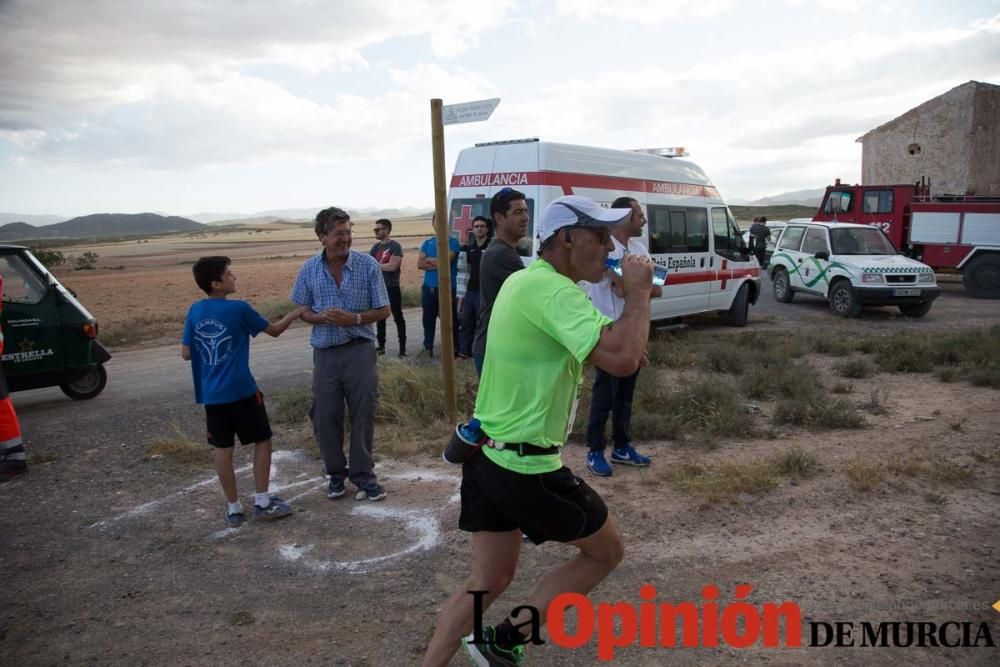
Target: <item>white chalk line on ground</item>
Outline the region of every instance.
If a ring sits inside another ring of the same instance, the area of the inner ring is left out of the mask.
[[[91,528],[104,526],[131,517],[140,516],[149,512],[158,506],[172,499],[192,492],[197,489],[217,482],[218,477],[212,476],[161,498],[145,503],[112,517],[100,520],[89,526]],[[288,451],[277,451],[272,454],[272,478],[276,469],[273,462],[278,461],[297,458],[296,453]],[[252,464],[247,464],[235,470],[236,475],[252,470]]]
[[[316,545],[305,545],[295,544],[278,546],[278,554],[287,561],[299,563],[312,570],[323,573],[333,570],[346,571],[355,574],[367,572],[388,561],[420,551],[427,551],[441,542],[439,520],[426,510],[408,510],[382,506],[362,505],[354,508],[351,513],[383,520],[398,520],[404,522],[408,529],[416,533],[416,540],[405,548],[389,554],[364,559],[342,561],[314,558],[309,555]]]
[[[431,509],[403,509],[382,505],[376,506],[366,504],[353,507],[350,514],[381,520],[402,521],[416,538],[407,546],[391,553],[363,559],[342,561],[318,558],[308,555],[316,548],[314,544],[279,545],[278,554],[285,561],[299,563],[311,570],[322,573],[337,571],[352,573],[368,572],[389,561],[432,548],[441,542],[440,522]],[[217,477],[211,476],[174,492],[94,523],[90,527],[102,527],[121,520],[145,515],[166,502],[191,493],[198,489],[217,483]],[[426,482],[448,482],[460,484],[460,476],[419,468],[382,472],[380,476],[383,480]],[[308,489],[289,497],[286,501],[290,503],[308,495],[325,489],[327,476],[319,476],[273,486],[269,489],[273,493],[313,485]],[[271,479],[275,478],[279,472],[275,462],[303,458],[299,452],[277,451],[272,456]],[[210,541],[237,535],[246,528],[225,528],[208,535]],[[235,470],[237,475],[253,471],[251,463]],[[457,491],[445,501],[447,505],[458,501],[461,494]]]

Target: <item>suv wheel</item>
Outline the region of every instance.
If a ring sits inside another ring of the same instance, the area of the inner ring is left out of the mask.
[[[843,279],[836,282],[831,288],[829,294],[829,304],[832,312],[842,317],[849,318],[857,317],[860,313],[861,307],[854,290],[849,281]]]
[[[786,270],[782,268],[778,268],[773,272],[772,281],[773,293],[776,300],[783,303],[790,303],[794,297],[794,293],[791,289],[790,285],[789,276]]]

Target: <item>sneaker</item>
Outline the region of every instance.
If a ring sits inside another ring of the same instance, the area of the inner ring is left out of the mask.
[[[493,643],[496,628],[488,627],[483,630],[483,638],[487,643],[472,643],[474,638],[471,634],[464,639],[464,645],[474,663],[480,667],[515,667],[521,664],[524,657],[525,649],[524,645],[518,645],[508,649],[501,648]]]
[[[603,451],[589,451],[587,459],[587,468],[595,475],[603,477],[607,477],[613,475],[613,470],[605,458]]]
[[[634,448],[630,442],[625,447],[621,448],[616,447],[612,449],[611,460],[612,463],[631,465],[641,467],[649,466],[651,462],[649,458],[638,453]]]
[[[386,493],[383,487],[376,482],[372,481],[360,488],[355,495],[355,499],[360,501],[367,499],[371,501],[378,501],[383,499],[386,497]]]
[[[341,479],[331,477],[328,486],[327,495],[329,499],[336,499],[345,495],[346,491],[344,481]]]
[[[268,506],[263,508],[255,504],[253,507],[253,515],[256,520],[270,520],[277,519],[288,516],[292,514],[292,509],[287,502],[276,496],[271,496],[271,502]]]
[[[226,518],[227,523],[228,527],[233,528],[237,528],[241,526],[245,521],[245,516],[244,512],[239,512],[237,513],[227,513]]]
[[[433,358],[433,349],[425,348],[419,354],[420,357]]]
[[[26,473],[28,469],[26,461],[22,460],[4,460],[0,462],[0,483],[6,482],[18,476]]]
[[[378,347],[377,350],[377,354],[380,355],[385,355],[386,350],[385,349],[384,347]]]
[[[405,349],[402,349],[402,347],[399,351],[398,356],[402,358],[407,356]]]

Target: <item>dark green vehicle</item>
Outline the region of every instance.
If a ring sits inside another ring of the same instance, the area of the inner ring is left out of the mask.
[[[3,334],[2,367],[10,392],[58,385],[66,395],[77,400],[89,399],[98,395],[106,385],[107,375],[103,365],[112,357],[97,340],[98,328],[96,320],[78,300],[24,246],[0,245],[0,277],[3,281],[1,326]]]

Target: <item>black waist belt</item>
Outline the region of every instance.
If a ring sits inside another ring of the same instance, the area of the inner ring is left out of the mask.
[[[339,344],[331,346],[331,348],[340,348],[362,343],[369,343],[373,342],[372,340],[364,337],[355,337],[344,343]]]
[[[509,450],[517,452],[519,456],[551,455],[555,455],[559,453],[558,448],[554,446],[548,447],[544,447],[528,443],[507,443],[494,440],[490,438],[486,441],[485,445],[499,451]]]

